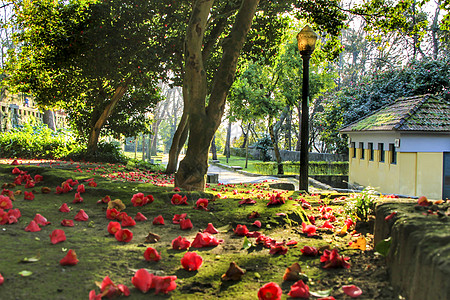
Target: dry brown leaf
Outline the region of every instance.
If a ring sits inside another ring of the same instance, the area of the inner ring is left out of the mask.
[[[51,191],[52,190],[48,187],[41,187],[41,192],[44,194],[49,194]]]
[[[108,203],[108,209],[110,209],[114,208],[119,211],[121,211],[126,208],[126,207],[123,202],[119,199],[116,199],[109,202]]]
[[[145,240],[146,243],[154,243],[158,242],[161,238],[158,234],[156,234],[149,232]]]
[[[300,272],[301,274],[301,269],[300,265],[296,262],[286,269],[283,279],[285,281],[297,281],[301,279]]]
[[[245,270],[239,267],[235,262],[231,262],[229,268],[226,272],[226,273],[222,275],[222,280],[227,281],[231,280],[236,281],[241,280],[242,276],[245,274]]]

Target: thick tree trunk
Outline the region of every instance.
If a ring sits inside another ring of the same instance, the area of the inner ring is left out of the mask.
[[[188,113],[184,111],[177,128],[173,137],[172,144],[169,153],[169,159],[168,164],[165,171],[166,174],[172,174],[176,172],[178,163],[178,158],[182,148],[186,141],[188,133]]]
[[[259,0],[243,0],[232,29],[229,35],[223,42],[223,53],[220,65],[214,77],[208,107],[205,107],[207,89],[206,74],[202,58],[202,52],[203,38],[209,13],[214,1],[197,0],[194,5],[186,35],[185,46],[186,51],[185,62],[185,72],[183,88],[187,96],[187,109],[189,113],[189,132],[188,149],[185,157],[181,162],[175,177],[175,185],[186,190],[198,190],[203,191],[205,186],[205,179],[208,167],[208,154],[212,139],[221,121],[224,111],[227,94],[234,80],[239,53],[243,46],[257,7]]]
[[[43,123],[47,125],[48,127],[49,128],[54,131],[56,130],[56,125],[54,112],[51,110],[45,110],[44,112],[43,119]]]
[[[109,103],[95,122],[94,126],[91,130],[87,146],[87,151],[91,153],[96,152],[97,148],[100,132],[102,128],[114,110],[117,104],[123,96],[127,90],[129,84],[131,80],[131,77],[129,77],[124,84],[118,87],[115,91]]]

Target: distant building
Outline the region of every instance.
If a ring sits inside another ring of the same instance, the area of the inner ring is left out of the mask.
[[[11,129],[22,125],[28,122],[33,118],[42,123],[44,114],[41,110],[36,107],[32,97],[28,95],[20,93],[18,94],[11,94],[5,89],[1,91],[0,98],[0,132],[7,131]],[[54,112],[54,116],[56,124],[56,128],[60,128],[65,127],[66,120],[66,115],[63,111],[59,110]]]
[[[374,187],[383,194],[398,194],[414,196],[426,196],[432,199],[441,199],[450,198],[450,100],[430,95],[421,95],[401,98],[392,104],[384,107],[340,130],[341,134],[347,134],[349,139],[349,183]]]

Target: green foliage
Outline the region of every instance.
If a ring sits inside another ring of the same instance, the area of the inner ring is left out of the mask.
[[[270,156],[268,152],[269,151],[269,147],[273,146],[273,144],[269,136],[265,135],[267,136],[265,136],[257,141],[255,145],[254,145],[256,149],[260,150],[262,154],[262,158],[263,162],[266,162],[270,160]]]
[[[370,187],[366,187],[361,193],[355,194],[350,198],[348,198],[344,208],[345,212],[354,219],[363,221],[364,222],[368,220],[368,216],[373,213],[375,206],[375,202],[378,194],[374,188]]]
[[[315,162],[309,162],[308,167],[308,173],[311,175],[344,175],[348,174],[348,162],[333,162],[317,161]],[[254,162],[253,164],[257,172],[257,173],[267,175],[277,175],[277,162]],[[283,167],[287,175],[288,174],[298,174],[300,166],[300,162],[293,162],[285,161],[283,163]]]
[[[79,144],[76,140],[72,132],[62,129],[58,129],[57,131],[53,131],[45,125],[37,125],[33,126],[29,124],[25,124],[23,127],[15,128],[10,131],[2,133],[0,136],[0,157],[23,158],[35,158],[60,159],[68,155],[70,152],[78,150],[81,148]]]
[[[355,82],[353,82],[339,91],[326,93],[323,103],[323,111],[318,114],[316,124],[320,129],[319,134],[320,138],[327,146],[329,150],[344,154],[347,148],[347,141],[339,134],[338,130],[347,124],[351,123],[380,108],[385,105],[392,103],[397,99],[401,97],[425,94],[438,94],[442,95],[450,93],[450,58],[443,58],[436,60],[424,59],[420,61],[413,61],[402,68],[394,68],[387,70],[374,73]]]
[[[71,153],[64,158],[71,159],[75,161],[105,162],[112,163],[125,163],[129,160],[123,153],[120,147],[116,143],[110,142],[98,142],[98,150],[94,152],[87,151],[85,147],[77,149],[78,150]]]
[[[44,1],[20,1],[15,7],[15,17],[12,21],[12,26],[19,28],[14,36],[14,41],[18,46],[10,51],[6,69],[8,76],[6,83],[17,91],[32,93],[39,106],[62,107],[69,115],[71,124],[78,132],[81,138],[87,139],[97,121],[112,99],[118,88],[126,85],[127,90],[116,106],[111,108],[109,121],[105,123],[102,133],[130,136],[137,132],[147,132],[149,125],[145,116],[160,99],[157,81],[165,76],[161,61],[167,51],[161,37],[166,29],[158,24],[162,16],[154,13],[153,2],[138,0],[116,1],[77,1],[59,2],[46,0]]]

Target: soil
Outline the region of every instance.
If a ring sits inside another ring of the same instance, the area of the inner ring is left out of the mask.
[[[317,236],[309,237],[302,232],[301,222],[308,222],[307,217],[315,214],[318,226],[323,224],[317,207],[328,203],[337,217],[335,227],[340,228],[347,217],[342,211],[342,203],[335,203],[329,199],[321,199],[320,195],[302,196],[295,192],[272,190],[267,184],[213,185],[208,187],[205,193],[174,191],[172,178],[142,170],[132,169],[127,166],[83,164],[68,162],[39,162],[39,166],[23,164],[16,166],[32,175],[39,174],[44,176],[44,181],[33,188],[36,198],[32,201],[23,200],[24,185],[10,189],[23,191],[12,204],[23,212],[18,224],[0,225],[0,272],[6,280],[0,287],[0,299],[88,299],[89,290],[100,292],[95,282],[100,282],[107,275],[117,284],[121,283],[127,285],[131,292],[130,299],[218,299],[255,299],[259,288],[270,281],[279,284],[283,291],[282,299],[288,299],[287,295],[293,282],[282,281],[285,269],[297,261],[307,277],[306,282],[312,292],[330,290],[329,294],[336,299],[351,299],[342,292],[342,285],[357,285],[364,293],[357,299],[401,299],[390,285],[384,257],[373,251],[372,226],[368,223],[360,224],[354,232],[341,236],[330,230],[318,230]],[[105,229],[110,221],[105,218],[106,204],[96,202],[107,195],[122,199],[127,207],[124,211],[133,217],[140,211],[149,218],[147,222],[140,222],[130,229],[135,235],[130,243],[117,242]],[[216,237],[225,241],[216,247],[189,249],[203,256],[203,266],[197,271],[189,272],[181,268],[180,261],[185,252],[171,249],[171,241],[180,235],[192,241],[197,233],[205,229],[209,222],[220,230]],[[145,268],[158,276],[177,275],[177,288],[167,294],[153,295],[153,291],[143,294],[131,285],[131,278],[139,268]],[[235,234],[233,230],[239,224],[246,225],[251,232],[257,230],[277,241],[298,241],[297,245],[291,246],[285,255],[271,255],[268,248],[256,244],[255,238],[247,238],[253,245],[248,249],[243,249],[244,238]],[[339,254],[349,258],[350,268],[324,269],[318,257],[303,256],[300,249],[307,245],[323,249],[338,249]],[[54,188],[69,178],[77,179],[81,182],[94,177],[98,187],[87,187],[83,203],[73,205],[74,191],[61,195],[54,195]],[[221,281],[222,277],[232,260],[247,271],[239,281]],[[37,213],[44,215],[52,224],[42,228],[40,232],[25,232],[24,228]],[[63,218],[70,219],[82,208],[89,214],[89,222],[75,222],[75,227],[63,227],[59,225]],[[172,216],[186,211],[194,226],[192,230],[185,231],[172,222]],[[132,206],[130,198],[138,192],[154,195],[154,203],[141,207]],[[68,249],[75,249],[80,262],[76,266],[62,267],[58,263]],[[0,164],[0,184],[14,182],[13,168],[10,164]],[[48,236],[55,229],[65,229],[67,240],[60,244],[51,245]],[[158,262],[145,261],[142,254],[147,247],[153,247],[161,254],[162,260]],[[281,192],[287,203],[267,207],[268,195]],[[189,206],[176,206],[171,204],[171,196],[176,193],[187,196]],[[364,251],[348,247],[360,236],[365,236],[368,248]],[[208,210],[193,209],[198,198],[209,198]],[[252,225],[254,221],[247,216],[256,210],[263,227],[259,229]],[[157,243],[146,243],[145,238],[150,231],[162,237]],[[166,223],[162,226],[152,225],[153,218],[162,214]],[[239,200],[250,197],[258,202],[253,205],[238,205]],[[65,202],[73,209],[65,215],[57,210]],[[311,204],[313,208],[303,210],[299,204],[302,197]],[[52,194],[43,194],[39,191],[43,185],[52,188]],[[39,257],[38,261],[31,263],[20,262],[26,257]],[[32,276],[23,277],[17,274],[24,270],[32,271]]]

